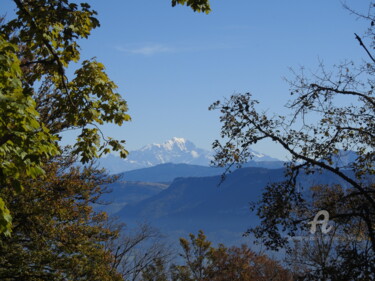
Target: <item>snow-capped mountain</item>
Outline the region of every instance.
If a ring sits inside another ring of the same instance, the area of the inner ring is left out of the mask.
[[[191,142],[183,138],[175,137],[167,141],[162,144],[151,144],[144,147],[139,150],[133,151],[129,153],[129,157],[126,161],[130,163],[136,163],[144,167],[149,167],[154,166],[158,164],[171,163],[182,163],[200,165],[208,166],[212,158],[211,152],[203,149],[198,148]]]
[[[147,145],[138,150],[130,151],[128,156],[125,160],[111,154],[104,158],[100,159],[99,164],[100,166],[105,168],[112,173],[118,173],[143,168],[151,167],[159,164],[170,163],[181,163],[199,165],[208,166],[212,158],[212,152],[196,147],[192,142],[182,138],[175,137],[161,144],[156,144],[156,143]]]
[[[195,144],[188,140],[175,137],[161,144],[150,144],[145,146],[138,150],[130,151],[129,155],[125,160],[113,155],[110,155],[105,158],[100,159],[99,165],[107,169],[111,173],[118,173],[137,169],[150,167],[161,164],[168,163],[182,163],[196,165],[208,166],[213,158],[213,153],[210,151],[196,147]],[[253,161],[270,161],[277,160],[266,155],[254,151]]]

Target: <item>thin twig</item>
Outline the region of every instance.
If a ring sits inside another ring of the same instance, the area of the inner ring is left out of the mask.
[[[361,38],[355,33],[353,34],[355,34],[355,38],[359,41],[360,46],[362,46],[369,56],[374,63],[375,63],[375,59],[374,58],[371,54],[367,48],[364,44]]]

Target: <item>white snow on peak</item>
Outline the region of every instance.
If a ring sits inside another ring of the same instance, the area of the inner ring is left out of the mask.
[[[170,140],[177,143],[181,143],[185,144],[186,142],[187,141],[183,138],[180,138],[174,137]]]
[[[144,146],[139,150],[142,151],[146,151],[152,149],[154,147],[159,147],[159,149],[161,145],[160,144],[152,143],[154,144],[149,144],[145,146]]]
[[[174,137],[173,138],[167,141],[162,145],[165,149],[170,151],[174,149],[174,147],[176,147],[180,149],[178,150],[185,151],[187,150],[186,145],[186,141],[184,138],[180,138]]]
[[[172,139],[168,140],[161,144],[154,143],[152,144],[147,145],[141,148],[140,151],[148,151],[153,149],[154,148],[163,149],[169,151],[177,150],[184,151],[188,151],[188,149],[186,147],[187,140],[183,138],[173,137]]]
[[[265,155],[264,154],[253,151],[251,151],[252,156],[254,156],[260,158],[264,157]]]

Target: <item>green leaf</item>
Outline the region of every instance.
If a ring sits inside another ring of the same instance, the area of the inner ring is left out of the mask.
[[[0,235],[1,233],[4,234],[6,236],[10,236],[11,232],[11,228],[12,218],[8,209],[5,204],[5,203],[1,197],[0,198]]]

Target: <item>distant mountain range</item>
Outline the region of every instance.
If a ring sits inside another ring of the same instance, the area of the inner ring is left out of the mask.
[[[125,161],[113,156],[104,159],[113,159],[113,163],[119,171],[134,164],[134,159],[138,158],[137,165],[150,165],[152,166],[120,173],[117,181],[108,187],[114,191],[103,196],[102,200],[112,204],[97,207],[117,217],[128,225],[133,225],[147,221],[175,240],[190,233],[196,233],[199,229],[203,229],[215,243],[236,244],[245,243],[241,236],[248,227],[254,225],[258,222],[258,218],[249,211],[249,202],[259,200],[265,186],[269,183],[283,180],[284,173],[283,162],[265,155],[254,153],[253,160],[245,164],[244,168],[238,169],[227,175],[226,180],[219,186],[221,175],[226,169],[182,163],[168,163],[156,164],[163,161],[192,161],[199,158],[208,160],[210,156],[209,152],[197,148],[190,142],[183,139],[174,138],[161,145],[149,145],[135,153]],[[307,188],[320,184],[346,184],[332,173],[324,172],[311,175],[300,174],[299,186]],[[350,151],[339,155],[334,162],[341,167],[352,162],[356,155]],[[353,176],[350,171],[346,171],[348,175]]]
[[[272,170],[261,168],[242,168],[228,175],[225,181],[219,186],[220,180],[220,176],[200,177],[176,178],[168,188],[149,198],[134,204],[125,207],[116,214],[125,220],[134,218],[155,220],[164,219],[180,219],[187,218],[201,220],[201,219],[214,218],[221,220],[228,217],[249,217],[248,202],[252,200],[257,200],[263,189],[268,182],[281,180],[283,176],[283,169]]]
[[[128,158],[124,160],[118,157],[111,155],[100,160],[99,164],[113,174],[118,174],[118,180],[109,186],[113,193],[104,194],[102,201],[112,204],[94,207],[104,210],[129,226],[133,226],[143,222],[147,222],[158,228],[172,240],[177,241],[179,237],[185,236],[189,233],[196,233],[199,229],[203,229],[212,241],[229,245],[245,243],[242,233],[249,227],[256,225],[259,221],[255,214],[249,211],[249,202],[259,200],[265,186],[269,183],[283,180],[284,172],[284,162],[266,155],[253,151],[253,158],[240,169],[235,170],[227,176],[225,181],[218,185],[225,168],[208,167],[212,157],[212,152],[196,147],[193,143],[182,138],[173,138],[161,144],[151,144],[135,151],[131,151]],[[343,183],[338,177],[326,172],[310,175],[301,175],[299,181],[300,186],[308,187],[318,184]],[[347,165],[353,161],[356,155],[352,152],[341,153],[333,159],[336,165],[342,167]]]
[[[213,158],[213,153],[210,151],[196,147],[194,143],[183,138],[175,137],[161,144],[152,144],[145,146],[138,150],[130,151],[129,155],[125,160],[111,154],[104,158],[101,158],[98,162],[99,166],[107,169],[112,174],[155,166],[160,164],[171,163],[181,163],[193,165],[209,166],[211,161]],[[270,168],[280,167],[280,160],[257,152],[253,151],[253,160],[252,158],[253,165],[249,166],[263,166],[255,163],[257,162],[276,162]]]
[[[177,179],[201,178],[199,179],[215,176],[218,180],[225,171],[225,168],[219,168],[195,165],[166,163],[158,165],[152,167],[139,169],[125,172],[118,174],[118,179],[107,187],[111,192],[102,195],[101,200],[105,203],[100,209],[106,211],[112,215],[128,204],[136,204],[143,200],[153,196],[166,189]],[[277,168],[282,167],[282,162],[279,163],[270,161],[264,166],[277,166]],[[254,166],[261,165],[264,162],[253,162]]]
[[[242,235],[248,227],[256,225],[259,221],[256,215],[249,210],[249,203],[258,201],[267,184],[284,180],[284,168],[278,169],[270,169],[254,167],[249,167],[236,170],[227,176],[224,182],[219,185],[222,176],[176,177],[169,186],[158,183],[142,183],[136,186],[134,182],[120,182],[113,186],[113,193],[109,195],[115,206],[109,211],[128,225],[135,225],[141,222],[148,222],[175,240],[190,233],[195,233],[202,228],[217,243],[224,243],[230,245],[244,242]],[[329,172],[325,172],[312,175],[301,175],[299,179],[300,188],[308,192],[309,187],[321,184],[345,184],[341,179]],[[170,167],[172,171],[176,168],[185,171],[186,166],[196,173],[199,166],[182,165],[167,164],[144,169],[143,173],[147,178],[158,169],[164,170],[165,173],[174,174],[167,171]],[[126,200],[131,193],[132,202]],[[203,167],[205,172],[212,168]],[[137,177],[142,177],[140,173]]]
[[[117,213],[118,216],[124,218],[135,218],[140,219],[145,218],[153,220],[179,218],[177,219],[189,218],[193,218],[197,220],[210,218],[211,219],[217,218],[221,220],[229,218],[248,217],[249,215],[248,203],[251,201],[257,201],[268,183],[283,181],[285,169],[274,169],[256,168],[252,167],[239,169],[228,175],[224,181],[220,184],[221,176],[216,176],[196,177],[176,178],[169,187],[162,190],[158,193],[134,204],[129,204]],[[298,180],[298,184],[302,190],[309,193],[309,188],[315,185],[326,184],[340,184],[347,187],[347,183],[337,176],[329,172],[322,172],[311,175],[301,174]],[[353,176],[349,172],[348,175]]]

